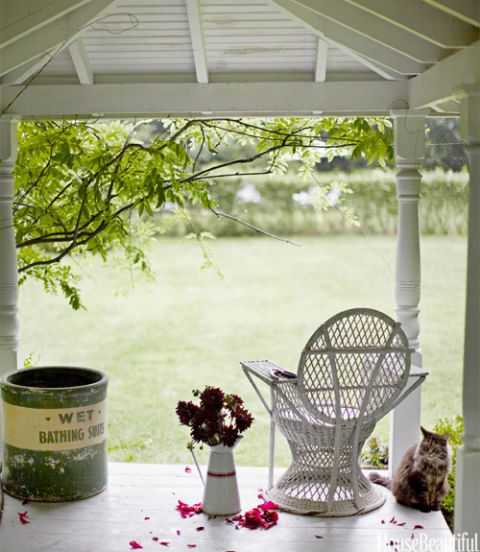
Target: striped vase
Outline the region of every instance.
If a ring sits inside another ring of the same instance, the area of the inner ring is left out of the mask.
[[[210,447],[210,455],[202,505],[204,513],[211,515],[231,515],[239,513],[241,509],[233,452],[233,449],[238,442],[238,439],[234,446],[230,447],[219,445]]]

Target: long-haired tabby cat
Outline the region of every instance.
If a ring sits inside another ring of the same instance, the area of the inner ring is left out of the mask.
[[[385,486],[391,490],[398,503],[426,512],[439,509],[443,499],[449,491],[449,486],[447,477],[451,464],[451,454],[446,435],[437,434],[426,430],[422,427],[423,438],[420,443],[409,448],[402,459],[392,479],[384,477],[377,473],[371,473],[368,478],[373,482]]]

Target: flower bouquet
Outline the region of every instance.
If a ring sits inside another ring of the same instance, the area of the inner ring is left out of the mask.
[[[203,391],[193,390],[192,394],[200,399],[200,404],[196,404],[191,401],[179,401],[176,408],[176,413],[182,425],[190,427],[191,442],[188,448],[192,448],[197,443],[203,443],[213,447],[219,445],[223,445],[227,447],[233,447],[244,431],[250,427],[254,419],[248,411],[243,406],[243,400],[236,394],[226,394],[219,388],[208,386]]]
[[[190,428],[191,441],[188,446],[191,451],[202,481],[203,479],[194,451],[195,443],[207,444],[211,448],[202,504],[203,511],[210,515],[228,515],[237,514],[240,510],[240,502],[233,453],[233,448],[241,437],[242,433],[252,425],[253,418],[243,405],[243,401],[239,396],[232,394],[226,394],[219,388],[208,386],[201,392],[195,389],[192,394],[199,399],[199,405],[193,402],[179,401],[176,408],[176,413],[182,425]]]

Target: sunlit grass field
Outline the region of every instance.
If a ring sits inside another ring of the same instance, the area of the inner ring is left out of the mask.
[[[356,306],[374,307],[393,315],[395,241],[393,237],[294,237],[300,248],[266,238],[220,239],[212,243],[213,259],[225,276],[221,280],[214,269],[201,270],[202,255],[197,243],[171,238],[160,238],[151,249],[150,256],[156,276],[155,283],[131,282],[129,276],[114,266],[93,262],[83,266],[83,298],[88,310],[73,312],[62,298],[46,295],[40,285],[30,282],[21,288],[20,311],[22,353],[34,353],[39,365],[61,364],[87,366],[102,369],[109,374],[109,447],[111,460],[168,463],[188,463],[190,458],[185,446],[188,440],[187,428],[179,426],[174,412],[176,401],[190,398],[192,389],[210,384],[241,395],[257,420],[235,451],[238,464],[266,465],[268,445],[268,417],[239,367],[239,359],[270,358],[286,368],[295,370],[302,347],[319,324],[338,311]],[[461,413],[461,380],[464,310],[466,243],[464,237],[422,237],[422,265],[421,336],[424,366],[431,374],[422,389],[422,423],[431,428],[436,419]],[[290,454],[279,438],[277,461],[286,465]],[[377,426],[376,433],[385,440],[388,435],[388,418]]]

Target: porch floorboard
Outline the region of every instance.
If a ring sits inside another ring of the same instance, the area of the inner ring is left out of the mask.
[[[130,550],[129,542],[135,540],[146,550],[195,550],[199,552],[311,552],[315,551],[356,552],[395,551],[395,541],[410,540],[420,542],[423,534],[442,542],[443,550],[448,550],[451,534],[440,512],[426,514],[398,505],[388,491],[385,505],[377,510],[360,516],[337,518],[319,518],[281,513],[278,525],[267,531],[236,530],[222,518],[208,519],[202,514],[183,520],[175,508],[178,499],[188,503],[201,502],[202,486],[193,466],[191,473],[186,473],[182,465],[167,465],[110,463],[109,468],[109,485],[106,491],[92,498],[68,503],[29,503],[23,506],[21,501],[6,495],[3,519],[0,526],[0,552],[120,552]],[[257,497],[259,488],[264,486],[267,475],[267,468],[238,467],[237,471],[243,511],[249,509],[261,502]],[[20,524],[18,513],[27,510],[30,523],[25,525]],[[405,527],[389,523],[393,516]],[[170,541],[169,547],[160,546],[159,541]],[[423,529],[412,530],[414,525],[422,525]],[[197,544],[196,548],[189,548],[187,544]]]

